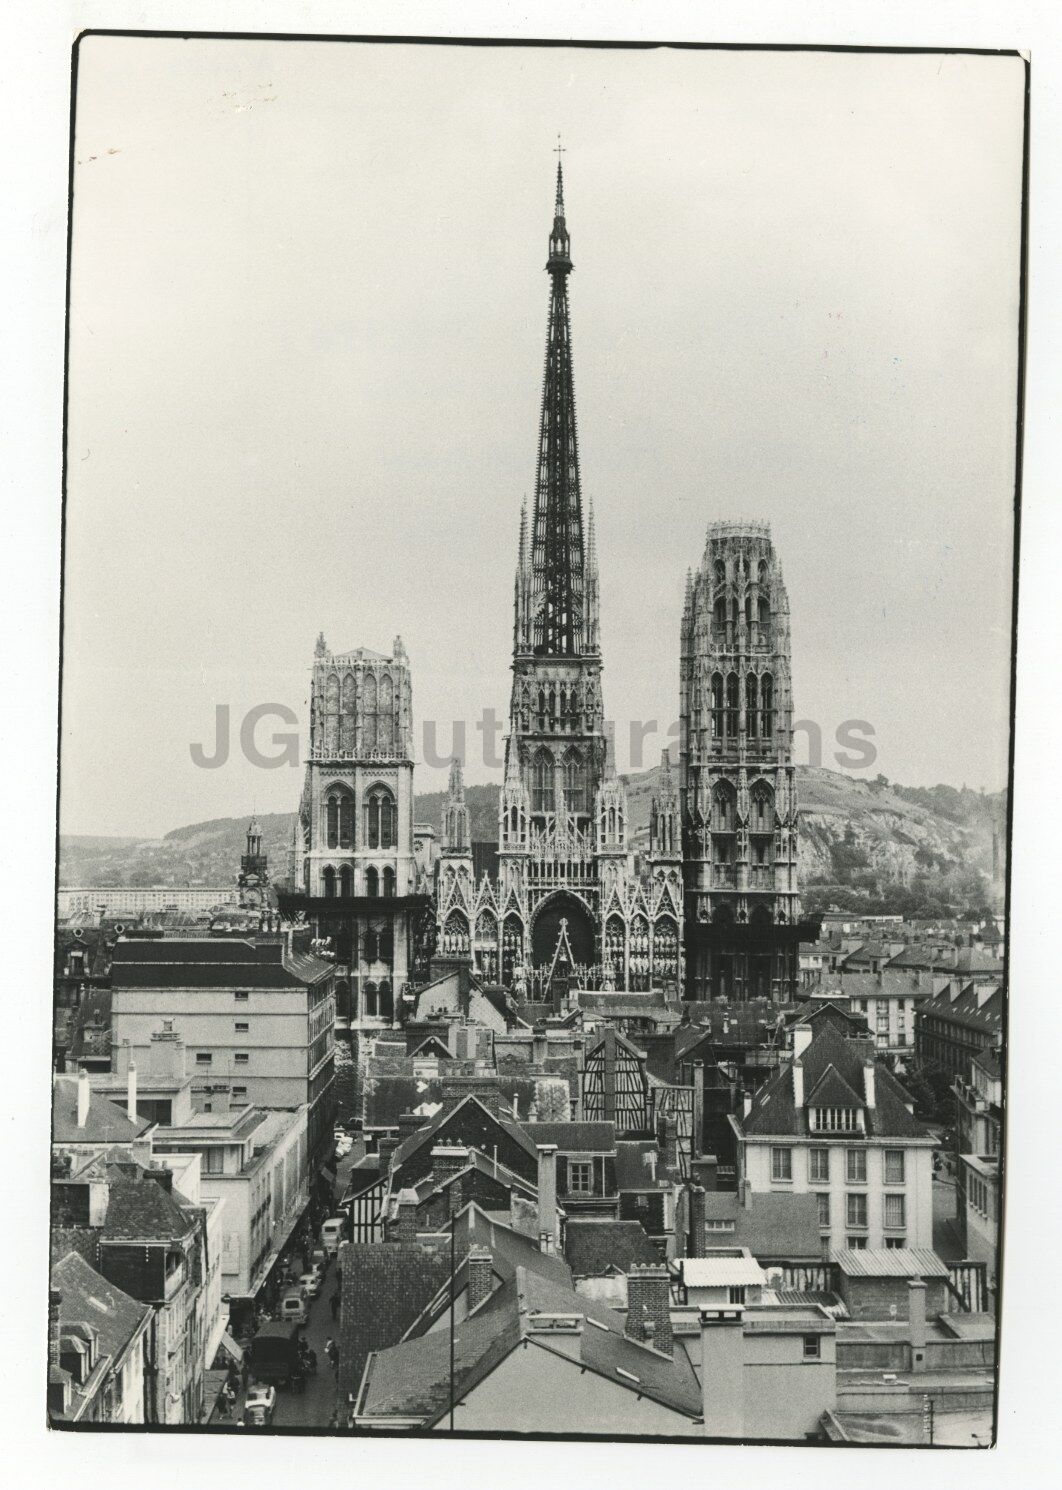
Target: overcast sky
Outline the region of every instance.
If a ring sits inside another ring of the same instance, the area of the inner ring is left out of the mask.
[[[564,136],[575,373],[584,497],[595,501],[601,574],[605,704],[626,769],[630,720],[660,721],[643,746],[651,764],[677,714],[678,632],[686,567],[699,562],[710,520],[769,518],[789,586],[796,716],[817,721],[831,766],[844,720],[873,724],[877,771],[906,784],[1004,785],[1007,755],[1023,74],[1017,59],[741,52],[609,51],[92,38],[81,44],[75,153],[62,758],[62,831],[147,835],[213,816],[295,808],[302,771],[255,767],[239,751],[238,722],[255,703],[285,703],[304,725],[314,639],[387,651],[400,631],[411,658],[416,719],[438,721],[438,749],[448,754],[453,719],[467,720],[468,780],[494,780],[472,722],[507,710],[519,501],[532,493],[549,280],[544,272],[558,131]],[[213,752],[216,704],[229,705],[235,738],[227,765],[207,771],[191,761],[193,741]],[[419,769],[421,790],[444,784],[443,769]]]

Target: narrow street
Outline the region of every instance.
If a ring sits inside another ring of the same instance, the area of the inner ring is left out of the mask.
[[[333,1260],[326,1275],[321,1293],[317,1299],[310,1301],[309,1322],[302,1332],[311,1349],[316,1352],[318,1364],[317,1374],[306,1379],[305,1393],[295,1393],[288,1389],[278,1388],[274,1424],[279,1427],[327,1427],[331,1424],[336,1404],[336,1382],[325,1351],[325,1342],[330,1337],[335,1338],[336,1327],[332,1320],[329,1300],[335,1289],[336,1279],[335,1264]]]

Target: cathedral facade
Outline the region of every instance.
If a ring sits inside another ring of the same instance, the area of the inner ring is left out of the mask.
[[[616,773],[604,717],[598,564],[592,506],[583,507],[577,440],[568,287],[573,267],[565,215],[562,172],[558,164],[555,211],[546,268],[551,280],[533,510],[521,512],[514,591],[514,637],[509,722],[498,822],[496,873],[475,875],[460,765],[452,769],[437,874],[437,922],[440,954],[471,960],[482,975],[533,995],[561,976],[576,986],[620,989],[681,988],[683,911],[679,801],[667,763],[653,808],[647,872],[635,873],[626,790]]]
[[[680,780],[687,936],[687,995],[693,999],[766,997],[782,1003],[797,996],[799,936],[814,934],[800,924],[797,870],[797,802],[792,747],[793,714],[788,596],[768,524],[719,522],[710,524],[700,568],[688,577],[681,631],[680,696]]]

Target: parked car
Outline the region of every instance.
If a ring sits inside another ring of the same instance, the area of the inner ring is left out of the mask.
[[[347,1224],[347,1219],[344,1215],[329,1217],[322,1225],[320,1235],[320,1245],[331,1256],[335,1256],[343,1240]]]
[[[318,1248],[312,1251],[310,1262],[311,1268],[316,1268],[323,1279],[327,1273],[330,1262],[329,1254],[322,1248]]]
[[[300,1275],[297,1281],[297,1286],[302,1288],[310,1299],[314,1299],[319,1296],[323,1281],[322,1275],[315,1269],[311,1270]]]
[[[250,1390],[245,1401],[244,1420],[247,1426],[269,1426],[272,1422],[276,1400],[276,1391],[272,1385],[257,1385]]]
[[[281,1322],[293,1324],[306,1324],[308,1320],[308,1294],[301,1284],[286,1289],[279,1300],[278,1311],[278,1318]]]

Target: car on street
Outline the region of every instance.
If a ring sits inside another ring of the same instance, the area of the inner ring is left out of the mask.
[[[272,1422],[276,1401],[276,1389],[270,1385],[257,1385],[248,1392],[244,1408],[244,1422],[250,1426],[267,1426]]]
[[[296,1285],[304,1290],[310,1299],[314,1299],[319,1296],[323,1282],[323,1278],[320,1272],[315,1268],[300,1275]]]

